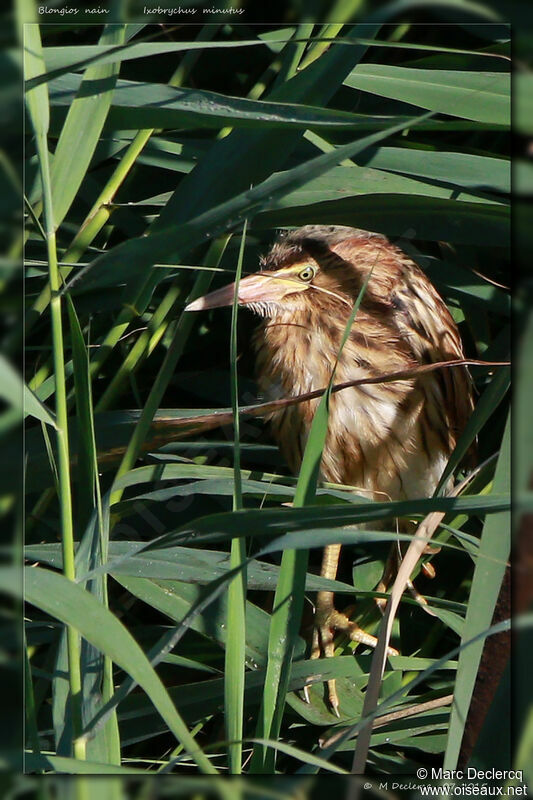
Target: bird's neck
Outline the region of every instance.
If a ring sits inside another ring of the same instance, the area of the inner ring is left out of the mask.
[[[342,336],[347,320],[337,314],[333,315],[315,314],[311,311],[297,311],[266,320],[259,328],[255,336],[259,386],[266,399],[275,399],[282,396],[296,395],[321,388],[327,385],[338,353]]]

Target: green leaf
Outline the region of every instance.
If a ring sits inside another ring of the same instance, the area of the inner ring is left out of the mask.
[[[37,22],[36,6],[29,0],[17,0],[16,7],[18,22],[23,35],[23,41],[24,75],[26,79],[31,80],[44,71],[44,64],[39,26]],[[47,135],[49,124],[49,105],[48,88],[45,84],[32,89],[26,93],[25,100],[36,137],[42,137]]]
[[[138,598],[176,622],[181,622],[194,603],[203,595],[204,591],[200,586],[169,580],[160,581],[117,574],[115,577],[117,581]],[[263,666],[266,662],[269,614],[247,600],[246,607],[246,659],[249,666]],[[224,645],[227,639],[227,593],[223,593],[211,606],[208,614],[200,614],[189,621],[190,628],[207,637]],[[300,639],[298,650],[300,655],[304,649],[304,642]]]
[[[350,655],[322,661],[299,660],[293,663],[289,686],[291,693],[301,689],[309,677],[318,681],[332,677],[346,681],[347,686],[351,689],[352,701],[348,709],[356,714],[362,706],[362,692],[356,686],[357,682],[364,682],[364,677],[356,659]],[[192,725],[207,715],[217,713],[223,702],[224,682],[222,678],[214,678],[194,684],[170,688],[169,693],[172,698],[180,702],[184,717]],[[129,721],[129,736],[132,741],[157,735],[166,730],[164,723],[143,696],[130,695],[124,702],[122,709],[124,722]],[[311,721],[315,724],[326,725],[331,724],[332,718],[320,697],[320,692],[311,689],[312,706],[307,705],[293,695],[287,699],[291,706],[302,717]],[[260,701],[266,675],[265,669],[255,669],[245,674],[245,708],[251,710],[255,714]]]
[[[118,80],[114,89],[107,127],[123,129],[160,128],[217,128],[230,124],[236,128],[259,129],[278,128],[283,130],[292,128],[307,129],[353,130],[359,127],[361,117],[352,113],[314,106],[232,97],[203,90],[172,87],[167,85]],[[50,102],[53,108],[72,105],[76,97],[85,96],[90,100],[96,95],[89,87],[84,91],[79,76],[73,73],[54,80],[49,84]],[[90,69],[110,69],[96,67]]]
[[[302,188],[288,194],[276,203],[276,208],[286,208],[296,206],[307,206],[320,202],[324,203],[364,195],[413,195],[449,199],[453,199],[459,202],[465,202],[495,204],[502,201],[457,190],[457,186],[443,186],[430,182],[374,168],[353,166],[340,166],[332,169],[325,175],[311,181]]]
[[[97,456],[90,380],[89,373],[89,359],[78,318],[71,298],[67,296],[67,307],[69,318],[72,345],[73,369],[77,416],[79,420],[79,428],[77,462],[78,494],[78,522],[81,528],[85,529],[95,504],[95,491],[98,472]]]
[[[141,58],[163,55],[167,53],[180,53],[185,51],[213,49],[223,49],[227,50],[232,48],[264,46],[271,43],[263,42],[260,38],[241,41],[215,42],[202,41],[198,42],[170,42],[166,41],[152,42],[135,42],[122,46],[108,44],[46,47],[43,54],[47,72],[32,78],[31,82],[27,80],[27,89],[58,77],[63,73],[75,71],[85,66],[96,63],[100,66]],[[273,41],[283,44],[290,40],[290,37],[277,35]]]
[[[368,657],[350,655],[321,660],[298,660],[292,665],[289,689],[291,693],[301,689],[310,677],[314,680],[310,692],[311,704],[306,704],[292,694],[288,698],[289,704],[301,717],[321,726],[331,725],[332,717],[323,700],[320,683],[330,678],[336,678],[342,686],[346,686],[347,707],[343,718],[350,719],[359,714],[362,707],[362,691],[367,680],[367,667]],[[168,691],[174,701],[179,702],[184,717],[190,725],[218,711],[223,700],[223,678],[215,678],[182,686],[170,687]],[[122,727],[128,725],[128,731],[125,735],[125,742],[137,741],[155,736],[167,730],[165,725],[143,694],[131,694],[124,701],[121,708]],[[259,704],[266,674],[264,668],[246,672],[245,681],[245,707],[253,709]],[[429,668],[436,662],[432,659],[407,658],[399,656],[390,658],[392,669],[410,669],[418,671]],[[439,669],[456,670],[456,662],[449,662]]]
[[[481,539],[480,554],[485,557],[477,560],[468,606],[462,642],[472,640],[479,636],[490,626],[506,567],[510,549],[510,511],[503,512],[490,516],[485,523]],[[457,678],[454,693],[454,700],[444,764],[445,769],[455,769],[457,763],[470,703],[483,648],[483,641],[479,638],[472,646],[460,653]],[[494,479],[494,492],[507,491],[510,484],[510,448],[511,430],[509,417],[506,428]]]
[[[510,247],[510,208],[503,204],[460,202],[450,199],[414,195],[370,194],[314,203],[301,207],[295,203],[279,209],[262,210],[255,219],[254,226],[266,228],[296,226],[310,223],[353,225],[355,219],[361,228],[384,233],[390,236],[406,236],[433,241],[444,241],[481,246]]]
[[[57,429],[55,416],[38,398],[23,381],[19,374],[4,356],[0,354],[0,398],[5,401],[22,417],[31,416]]]
[[[278,535],[292,531],[308,530],[319,526],[339,527],[361,523],[371,523],[378,520],[407,517],[414,515],[425,515],[433,511],[444,511],[448,513],[496,514],[509,510],[509,496],[501,493],[493,493],[489,495],[478,495],[454,497],[437,497],[417,500],[390,502],[375,502],[361,501],[357,504],[337,506],[317,506],[310,508],[304,508],[248,510],[236,512],[216,514],[199,518],[181,528],[181,535],[185,536],[193,532],[198,536],[205,534],[216,535],[225,538],[241,534],[255,537],[263,534]],[[168,540],[171,536],[180,535],[179,529],[175,534],[168,534]],[[344,531],[347,536],[358,532]]]
[[[216,770],[192,737],[168,695],[167,691],[140,647],[120,621],[90,594],[62,575],[38,568],[25,568],[25,597],[29,603],[75,629],[86,639],[105,653],[128,673],[144,689],[170,729],[187,750],[202,772],[213,774]]]
[[[67,213],[84,179],[108,114],[119,69],[119,64],[113,63],[109,65],[89,67],[83,77],[76,76],[77,89],[68,100],[69,110],[59,138],[52,163],[51,176],[55,228],[59,227]],[[125,25],[110,25],[105,28],[100,41],[104,43],[120,43],[124,41]]]
[[[259,183],[286,162],[300,140],[303,131],[291,130],[281,131],[269,130],[245,131],[233,130],[228,136],[216,142],[191,174],[185,178],[163,210],[157,224],[158,229],[189,221],[200,214]],[[268,102],[305,104],[325,106],[342,84],[343,79],[366,52],[368,47],[353,43],[339,48],[333,47],[314,63],[271,91],[267,96]],[[346,38],[352,40],[361,35],[371,38],[377,34],[380,25],[354,26],[347,31]]]
[[[174,259],[204,240],[226,232],[236,226],[245,214],[252,216],[261,210],[270,207],[280,196],[305,184],[334,166],[339,161],[355,154],[405,128],[405,122],[378,133],[372,134],[340,147],[333,152],[321,155],[284,173],[273,176],[258,186],[244,192],[183,225],[175,225],[147,236],[131,239],[98,258],[88,267],[81,271],[68,288],[76,282],[78,292],[82,283],[84,289],[115,284],[122,279],[130,281],[138,275],[142,275],[152,264],[173,254]],[[428,115],[422,115],[417,121],[425,119]]]
[[[182,547],[161,548],[146,555],[142,552],[136,552],[140,542],[111,542],[109,548],[110,560],[107,565],[111,574],[160,580],[172,580],[204,585],[228,573],[231,568],[228,552]],[[279,566],[261,561],[253,560],[248,563],[247,587],[251,590],[272,591],[277,584],[279,575]],[[28,545],[25,550],[25,557],[31,560],[44,562],[58,569],[62,568],[62,558],[60,544]],[[307,572],[306,581],[306,591],[327,590],[348,593],[354,593],[354,587],[340,581],[332,581]]]
[[[104,518],[99,481],[93,407],[88,353],[72,299],[67,296],[67,304],[71,333],[75,395],[80,434],[77,464],[78,492],[78,526],[86,529],[82,544],[76,555],[76,574],[86,574],[92,568],[100,566],[107,561],[108,526]],[[113,665],[109,658],[100,654],[92,645],[85,643],[82,647],[82,659],[84,702],[86,714],[92,716],[96,711],[101,696],[104,703],[113,693]],[[120,740],[116,712],[112,712],[105,727],[100,729],[88,740],[88,758],[120,765]],[[107,577],[103,574],[88,583],[86,588],[107,608]]]
[[[404,102],[434,111],[477,121],[508,126],[510,122],[510,74],[496,72],[463,72],[452,70],[432,70],[393,66],[382,64],[359,64],[344,81],[346,85],[357,89]]]
[[[227,623],[228,631],[225,654],[225,673],[226,677],[224,689],[227,738],[231,743],[228,747],[228,763],[231,774],[241,774],[245,676],[246,594],[247,588],[246,541],[244,537],[231,541],[230,568],[240,570],[228,585],[228,610]],[[243,508],[241,477],[239,398],[237,363],[238,356],[237,333],[238,307],[238,293],[242,270],[247,228],[247,220],[245,220],[241,238],[235,278],[230,335],[231,400],[234,423],[233,478],[233,511]]]
[[[111,774],[126,775],[131,774],[140,776],[146,774],[145,770],[138,768],[117,765],[89,760],[84,761],[73,758],[48,754],[36,754],[26,752],[24,758],[25,768],[28,773],[40,772],[56,774],[61,773],[76,775],[102,775]],[[103,789],[102,784],[99,780],[99,792]]]
[[[418,148],[419,147],[380,147],[367,152],[366,157],[360,158],[359,161],[372,168],[410,175],[451,184],[469,189],[506,193],[510,193],[511,171],[511,162],[507,159],[477,155],[472,153],[454,152]]]

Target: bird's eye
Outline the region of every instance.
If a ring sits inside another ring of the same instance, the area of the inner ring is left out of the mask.
[[[299,272],[298,276],[300,280],[307,282],[311,281],[315,275],[315,270],[312,266],[307,266]]]

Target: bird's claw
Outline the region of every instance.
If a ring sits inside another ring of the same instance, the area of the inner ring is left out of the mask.
[[[327,658],[334,656],[334,632],[341,632],[348,636],[350,640],[375,648],[377,644],[377,638],[361,629],[356,622],[350,620],[348,614],[339,612],[333,607],[323,620],[317,620],[313,632],[310,659],[317,659],[323,656]],[[334,715],[340,718],[340,706],[335,679],[326,680],[328,695],[329,707]],[[311,681],[307,681],[302,690],[303,700],[310,704],[309,688]],[[387,647],[388,656],[400,654],[395,648]],[[352,613],[354,607],[350,607],[346,612]]]
[[[385,594],[387,592],[394,577],[397,573],[401,562],[401,553],[393,546],[387,560],[383,574],[379,583],[376,588],[376,592]],[[428,604],[426,599],[417,589],[413,582],[410,579],[407,583],[407,588],[414,600],[422,606],[426,612],[434,616],[433,612],[427,608]],[[429,561],[421,564],[421,571],[426,578],[433,579],[436,574],[435,566]],[[375,602],[381,613],[384,613],[385,607],[388,601],[385,597],[376,597]],[[431,546],[428,544],[424,549],[424,554],[434,555],[439,553],[441,548],[437,546]]]

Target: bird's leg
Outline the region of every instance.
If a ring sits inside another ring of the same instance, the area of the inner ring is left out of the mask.
[[[398,560],[398,552],[394,543],[390,548],[381,579],[376,588],[376,592],[385,593],[398,570],[399,565]],[[387,602],[387,598],[377,597],[375,599],[376,604],[383,614]]]
[[[329,591],[319,591],[317,595],[311,651],[310,659],[316,659],[323,655],[328,658],[334,656],[334,636],[336,631],[340,631],[346,634],[351,640],[373,647],[377,645],[377,638],[365,632],[354,622],[350,620],[348,614],[337,611],[334,604],[334,593]],[[320,576],[332,580],[336,578],[341,548],[340,544],[325,546]],[[335,678],[327,681],[329,703],[334,713],[339,716],[339,703]],[[304,698],[309,702],[308,683],[304,688]],[[388,648],[389,655],[398,655],[397,651],[392,648]],[[353,611],[352,605],[349,613]]]
[[[332,617],[336,612],[334,605],[334,592],[320,591],[317,595],[311,653],[311,659],[318,659],[322,653],[327,657],[332,657],[334,653],[334,635],[331,623]],[[332,580],[336,578],[341,549],[341,545],[331,545],[324,548],[321,570],[321,576]],[[327,680],[329,702],[335,714],[339,716],[338,709],[339,705],[335,679]]]
[[[403,556],[401,546],[399,542],[395,542],[390,549],[383,573],[380,581],[376,588],[376,592],[382,593],[386,592],[397,573]],[[423,606],[427,605],[427,601],[423,595],[419,593],[413,582],[410,579],[407,583],[407,588],[411,595],[419,604]],[[421,570],[426,577],[434,578],[436,573],[434,567],[431,563],[421,564]],[[435,554],[440,552],[440,548],[428,545],[424,549],[424,554]],[[387,601],[386,598],[376,598],[375,603],[383,613]]]
[[[415,600],[423,607],[428,605],[426,598],[419,592],[413,582],[410,579],[407,584],[407,588],[414,600]],[[429,562],[421,564],[421,572],[427,577],[432,579],[435,577],[436,573],[434,566]],[[440,547],[433,547],[428,544],[424,549],[423,554],[434,554],[440,552]],[[424,609],[427,611],[433,615],[433,612],[429,612],[429,609]],[[401,559],[401,551],[400,553],[400,561]]]

